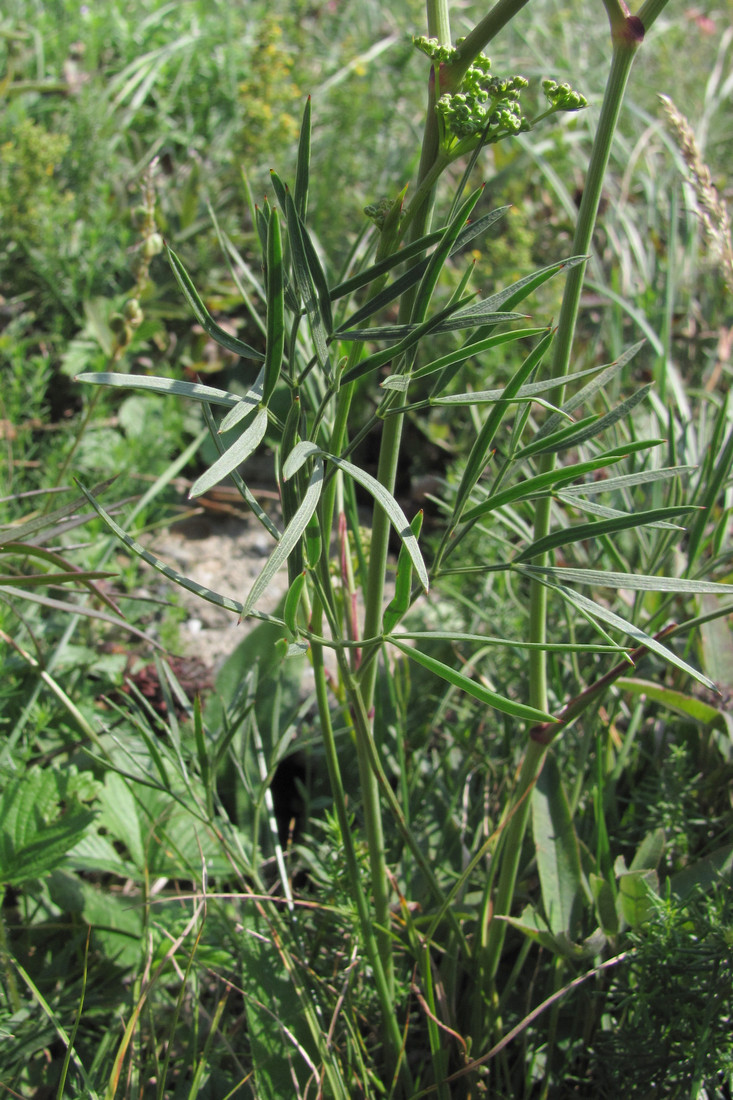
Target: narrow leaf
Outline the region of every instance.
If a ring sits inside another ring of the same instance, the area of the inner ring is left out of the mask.
[[[615,456],[609,461],[605,455],[598,458],[563,468],[557,468],[547,472],[524,480],[518,484],[491,495],[483,502],[462,515],[463,522],[470,522],[504,505],[546,494],[552,489],[585,474],[603,468],[612,463],[621,461],[621,456]]]
[[[564,430],[544,438],[536,438],[516,456],[518,460],[523,460],[531,455],[545,453],[552,453],[572,447],[576,447],[596,436],[626,417],[648,394],[652,387],[650,384],[641,388],[616,408],[603,416],[583,419],[577,426],[575,431]]]
[[[611,380],[620,372],[637,353],[645,342],[641,341],[631,347],[616,360],[602,369],[592,380],[575,393],[563,404],[561,412],[567,416],[576,409],[589,404],[598,392],[606,387]],[[549,417],[542,425],[538,433],[537,438],[549,435],[562,426],[563,415],[558,413]],[[562,384],[567,384],[565,379]]]
[[[294,201],[296,210],[301,221],[305,222],[307,210],[311,148],[311,98],[309,94],[306,101],[299,137],[294,190]]]
[[[268,418],[266,408],[260,408],[256,413],[251,423],[237,440],[215,461],[213,465],[198,478],[190,490],[189,497],[193,498],[201,495],[217,484],[232,472],[254,452],[264,436],[267,426]]]
[[[122,529],[92,496],[81,483],[77,483],[99,516],[130,550],[162,574],[178,585],[208,601],[227,610],[242,614],[242,604],[201,585],[180,573],[147,550]],[[281,621],[272,616],[260,614],[256,617],[283,625]]]
[[[648,591],[701,594],[706,593],[730,597],[733,593],[733,585],[706,581],[699,581],[680,578],[661,577],[650,575],[610,572],[588,569],[578,569],[566,567],[546,567],[522,566],[525,571],[544,575],[555,581],[611,588],[615,590],[623,589],[637,591]]]
[[[317,507],[323,484],[323,462],[320,456],[314,458],[314,466],[310,481],[300,505],[264,567],[256,579],[245,601],[242,612],[242,619],[250,614],[278,571],[286,564],[288,558],[303,535],[307,526]]]
[[[582,874],[579,849],[568,802],[564,791],[559,767],[553,753],[548,753],[531,796],[534,839],[544,912],[551,931],[556,935],[564,932],[572,939],[576,936],[582,892]]]
[[[277,385],[281,371],[285,340],[283,255],[279,216],[276,210],[272,212],[268,225],[266,275],[267,295],[266,345],[262,402],[267,405]]]
[[[429,582],[427,570],[417,540],[403,511],[395,499],[377,479],[346,460],[326,455],[329,461],[335,465],[369,492],[386,514],[396,531],[412,561],[416,573],[424,590],[428,592]]]
[[[508,403],[502,403],[492,408],[471,449],[457,493],[453,511],[452,521],[454,525],[459,522],[464,508],[487,462],[490,455],[494,437],[508,409]],[[527,357],[505,388],[504,393],[507,400],[513,397],[537,367],[550,345],[553,333],[547,332]]]
[[[403,642],[400,636],[390,636],[389,641],[411,659],[447,682],[460,689],[485,704],[519,719],[532,722],[545,721],[553,721],[552,716],[534,708],[501,696],[440,661],[427,655]]]
[[[260,372],[255,382],[249,391],[239,400],[238,404],[227,413],[218,427],[218,434],[223,434],[232,429],[256,407],[260,404],[263,398],[263,392],[265,373],[264,367]]]
[[[566,498],[576,495],[595,495],[607,492],[622,491],[628,488],[644,484],[649,484],[666,479],[693,473],[698,468],[693,466],[675,466],[653,470],[643,470],[639,472],[572,486],[568,486],[563,489],[563,493]]]
[[[580,541],[593,540],[603,536],[638,527],[653,524],[671,517],[688,514],[696,510],[691,506],[677,506],[650,510],[645,512],[626,514],[592,523],[581,524],[557,530],[530,544],[514,559],[515,565],[524,562],[555,549]]]
[[[517,567],[522,571],[537,576],[541,581],[557,591],[572,605],[595,620],[599,620],[611,627],[619,630],[685,673],[712,690],[716,689],[712,681],[682,659],[651,635],[608,609],[588,599],[579,593],[560,584],[548,581],[545,575],[554,572],[549,569],[525,565]]]
[[[209,313],[194,286],[183,265],[175,253],[166,244],[166,252],[175,277],[189,305],[205,332],[221,346],[244,358],[262,361],[264,356],[244,342],[229,334],[215,322]]]
[[[84,372],[75,377],[75,381],[121,388],[148,391],[186,397],[198,401],[233,408],[243,399],[239,395],[201,384],[159,377],[152,377],[111,372]]]
[[[412,582],[412,562],[403,543],[399,553],[395,581],[395,594],[385,610],[383,616],[382,630],[386,634],[391,632],[409,608],[410,602]],[[422,527],[423,517],[423,511],[419,510],[411,524],[412,533],[418,538]]]

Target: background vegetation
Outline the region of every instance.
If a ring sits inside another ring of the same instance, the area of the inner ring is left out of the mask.
[[[476,1010],[469,965],[449,945],[478,938],[493,854],[527,744],[523,727],[406,657],[384,663],[374,688],[382,766],[447,904],[443,907],[389,814],[383,843],[392,880],[390,937],[396,958],[394,1001],[410,1088],[385,1054],[389,1049],[324,758],[320,723],[301,658],[279,659],[277,626],[261,623],[222,666],[190,684],[180,661],[175,594],[129,558],[72,483],[79,477],[137,540],[188,508],[177,477],[193,482],[217,457],[202,407],[150,393],[77,384],[77,374],[108,371],[203,382],[242,395],[237,359],[198,324],[162,251],[162,235],[181,259],[209,312],[225,331],[262,349],[265,318],[260,241],[251,200],[276,202],[270,168],[293,180],[306,96],[313,110],[308,229],[332,285],[366,258],[371,222],[362,211],[416,177],[428,64],[410,40],[425,29],[421,3],[162,4],[154,0],[85,5],[15,0],[0,18],[0,461],[3,487],[0,558],[0,880],[4,889],[0,935],[0,1085],[20,1097],[414,1096],[730,1096],[733,1078],[732,742],[733,652],[727,596],[684,589],[687,581],[729,583],[732,432],[729,390],[733,277],[729,228],[733,35],[730,3],[685,10],[672,1],[657,21],[635,67],[611,155],[573,354],[574,372],[619,360],[632,344],[646,342],[580,410],[602,415],[651,382],[649,396],[609,429],[602,445],[631,455],[598,478],[629,476],[605,497],[565,487],[552,498],[556,529],[590,520],[594,503],[628,513],[695,505],[690,515],[562,547],[560,566],[673,578],[670,592],[604,587],[601,605],[656,632],[683,623],[668,642],[678,664],[641,654],[552,746],[533,815],[549,814],[550,855],[526,840],[493,1003]],[[537,0],[491,44],[493,71],[526,75],[534,114],[543,109],[542,78],[569,81],[588,97],[588,109],[482,151],[469,185],[487,183],[474,217],[508,204],[508,214],[472,245],[473,282],[485,296],[569,255],[608,66],[608,23],[600,6]],[[532,538],[530,506],[521,499],[468,530],[439,589],[404,620],[414,632],[432,632],[424,652],[505,698],[524,699],[528,602],[526,577],[491,569]],[[480,412],[446,406],[418,410],[407,419],[409,470],[397,492],[411,519],[419,491],[450,505],[465,472]],[[614,667],[578,601],[549,605],[548,702],[554,715]],[[374,874],[348,714],[333,700],[333,719],[358,866],[367,885]],[[502,355],[467,362],[457,392],[506,386],[528,353],[510,344]],[[551,279],[531,298],[529,323],[542,327],[559,314],[563,282]],[[449,168],[436,204],[442,226],[465,163]],[[659,101],[672,98],[694,131],[698,160]],[[438,547],[441,505],[428,501],[421,546]],[[454,260],[440,275],[444,301],[460,286],[466,264]],[[548,858],[556,867],[562,919],[548,909]],[[452,13],[454,39],[468,32],[477,14],[469,6]],[[456,637],[516,639],[483,655]],[[434,337],[433,357],[456,348],[451,334]],[[567,463],[598,457],[593,443],[576,447]],[[716,684],[717,693],[688,676],[682,661]],[[564,888],[583,879],[582,903]]]

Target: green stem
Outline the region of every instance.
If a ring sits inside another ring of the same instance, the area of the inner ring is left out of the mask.
[[[382,1015],[382,1027],[391,1069],[399,1063],[402,1040],[394,1008],[391,945],[386,958],[389,970],[383,965],[384,949],[374,931],[374,921],[363,890],[346,806],[347,801],[341,777],[337,751],[331,722],[328,689],[323,658],[323,646],[316,645],[312,648],[315,685],[328,775],[343,842],[343,847],[366,952],[373,974]],[[412,1089],[407,1068],[403,1059],[400,1072],[408,1092]],[[318,599],[314,603],[314,617],[320,621],[321,612]],[[383,841],[379,840],[378,851],[384,852]],[[387,929],[389,921],[389,913],[387,909]],[[384,874],[384,889],[387,880]],[[372,837],[369,841],[371,853]],[[375,896],[375,917],[377,905]]]
[[[628,15],[615,0],[604,0],[609,18],[613,48],[611,66],[592,150],[574,237],[573,255],[587,255],[590,249],[601,195],[601,190],[626,85],[636,51],[643,38],[643,28],[638,18]],[[488,896],[485,900],[485,915],[495,917],[507,915],[511,909],[530,810],[531,793],[544,761],[547,747],[531,739],[527,747],[513,800],[513,807],[502,841],[502,856],[496,893],[491,908]],[[549,397],[554,405],[562,404],[563,380],[568,372],[586,265],[580,265],[568,272],[555,343],[552,376],[558,380],[557,390]],[[482,977],[493,984],[501,957],[506,929],[505,921],[491,919],[488,923],[488,934],[481,961]],[[529,697],[531,705],[547,710],[546,651],[532,649],[529,662]],[[534,581],[530,590],[530,642],[545,642],[547,633],[547,589]],[[548,534],[550,523],[550,498],[538,502],[535,514],[535,539]],[[551,469],[555,456],[549,456],[540,466],[540,472]],[[534,564],[544,564],[544,557]]]

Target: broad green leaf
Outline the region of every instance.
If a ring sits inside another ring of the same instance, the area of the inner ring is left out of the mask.
[[[549,587],[554,589],[583,614],[619,630],[662,658],[714,691],[716,686],[705,676],[652,636],[608,609],[588,599],[577,592],[549,579],[549,575],[555,572],[568,572],[581,573],[594,571],[572,570],[554,570],[550,568],[522,565],[517,567],[519,571],[534,575]],[[658,578],[644,578],[652,581]],[[607,579],[614,574],[606,574]],[[616,576],[626,577],[625,573]]]
[[[644,870],[640,871],[624,871],[618,875],[618,885],[619,891],[617,903],[618,914],[627,925],[633,928],[640,928],[650,920],[655,911],[654,898],[658,892],[658,877],[655,870]]]
[[[524,721],[535,723],[555,720],[552,716],[535,708],[504,697],[496,693],[440,661],[403,642],[401,635],[389,636],[389,641],[411,659],[444,680],[475,698],[486,705]]]
[[[242,612],[243,618],[250,614],[278,571],[285,565],[289,556],[302,537],[319,501],[323,485],[323,460],[318,454],[314,459],[313,471],[302,501],[291,521],[286,528],[275,549],[255,581],[245,601]]]
[[[646,834],[632,860],[629,870],[633,872],[637,871],[656,870],[664,853],[665,845],[665,834],[663,829],[659,827]]]
[[[684,900],[691,894],[699,888],[709,893],[719,887],[721,882],[733,885],[733,845],[728,845],[713,852],[709,857],[686,867],[668,880],[675,897]]]
[[[567,527],[557,530],[529,545],[514,559],[515,565],[524,562],[555,549],[580,541],[591,540],[636,527],[654,524],[674,516],[689,514],[696,510],[691,505],[654,509],[644,512],[621,515],[607,520]],[[677,526],[678,531],[684,529]]]
[[[243,918],[241,945],[243,971],[246,976],[242,992],[251,1070],[255,1080],[248,1085],[258,1100],[282,1100],[286,1097],[304,1095],[307,1090],[307,1080],[311,1078],[320,1059],[314,1048],[300,999],[308,994],[294,974],[289,974],[278,937],[270,922],[257,913],[255,906],[249,905]]]
[[[606,936],[610,937],[617,936],[619,929],[619,921],[614,892],[611,886],[603,877],[591,872],[589,876],[589,884],[594,901],[599,922]]]
[[[262,361],[264,356],[244,342],[231,335],[218,325],[213,319],[206,308],[178,256],[166,245],[166,251],[175,277],[185,297],[197,320],[207,334],[221,346],[243,358]]]
[[[540,915],[532,906],[527,905],[519,917],[503,916],[496,918],[504,921],[544,948],[552,955],[579,962],[597,957],[606,945],[606,937],[597,933],[591,936],[581,944],[576,944],[563,932],[554,934],[550,931]]]
[[[213,465],[198,478],[190,490],[189,497],[194,498],[201,495],[220,482],[248,458],[257,448],[265,435],[268,419],[267,410],[259,407],[252,421],[233,444],[215,461]]]
[[[233,408],[243,399],[239,395],[197,383],[181,381],[160,377],[152,377],[111,372],[90,372],[77,375],[75,381],[101,385],[108,385],[113,387],[157,392],[159,393],[187,397],[197,401]]]
[[[699,602],[701,612],[711,615],[709,620],[701,624],[700,635],[703,658],[702,662],[705,670],[726,694],[733,691],[733,638],[728,621],[714,617],[720,606],[720,601],[708,595],[702,595]]]
[[[551,931],[555,934],[566,933],[572,941],[575,937],[580,916],[582,896],[582,873],[578,843],[556,759],[550,751],[547,755],[531,796],[533,832],[544,911]]]

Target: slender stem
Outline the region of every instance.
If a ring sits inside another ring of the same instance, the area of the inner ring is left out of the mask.
[[[590,249],[601,195],[601,190],[626,85],[636,51],[643,38],[644,29],[638,18],[631,16],[620,7],[617,0],[604,0],[609,17],[613,47],[611,65],[597,130],[592,149],[573,245],[574,255],[587,255]],[[527,747],[513,800],[516,811],[511,814],[502,843],[502,856],[496,893],[491,910],[491,917],[504,916],[510,912],[530,810],[531,793],[544,761],[547,747],[531,740]],[[584,264],[570,270],[565,287],[555,344],[551,376],[559,380],[557,389],[550,397],[551,403],[562,404],[563,380],[568,373],[585,269]],[[481,954],[481,975],[491,983],[496,975],[502,951],[506,928],[505,921],[490,919],[485,949]],[[529,670],[530,674],[529,702],[540,709],[547,710],[546,650],[530,650]],[[530,592],[530,642],[546,641],[546,587],[533,581]],[[550,498],[538,502],[535,514],[535,538],[541,538],[550,530]],[[555,456],[549,456],[541,465],[541,473],[552,468]],[[484,912],[489,913],[489,898]]]

